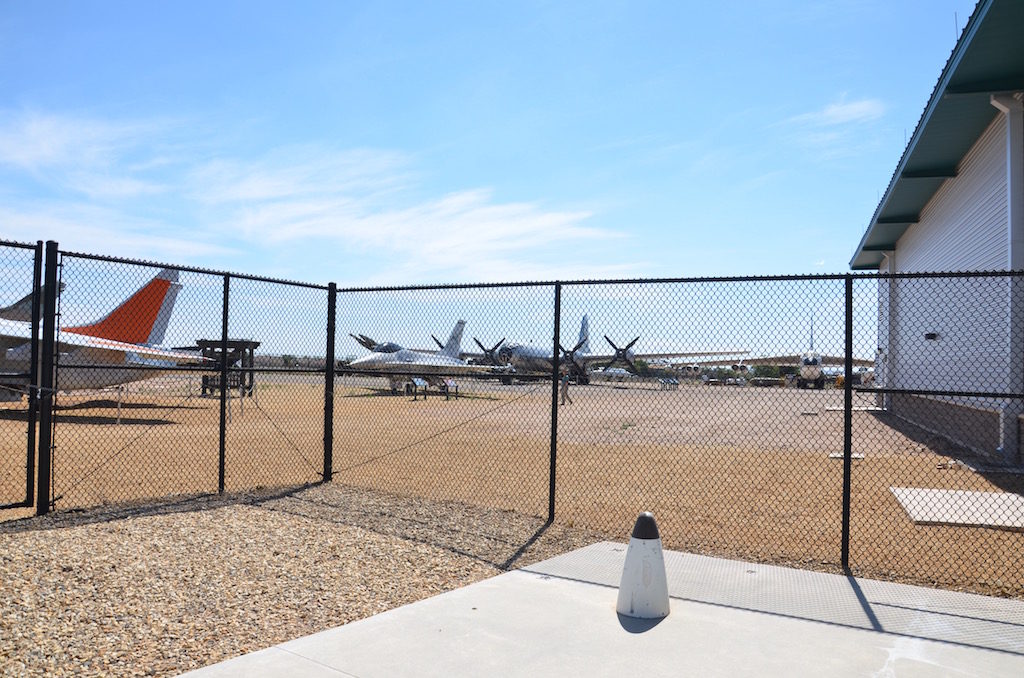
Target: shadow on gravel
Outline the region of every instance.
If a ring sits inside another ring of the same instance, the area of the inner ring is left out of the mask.
[[[320,486],[260,504],[265,509],[285,512],[309,519],[349,526],[426,545],[476,560],[500,571],[506,571],[600,541],[609,540],[609,535],[557,523],[550,524],[541,518],[504,510],[478,507],[459,503],[400,496],[333,484]]]
[[[305,486],[283,489],[267,494],[206,494],[184,495],[159,500],[55,511],[43,516],[23,517],[4,521],[4,515],[0,512],[0,534],[5,534],[30,531],[61,529],[99,523],[104,523],[133,518],[210,510],[241,504],[255,504],[288,496],[307,489],[312,486]]]
[[[167,500],[127,505],[111,505],[86,509],[57,511],[44,516],[21,518],[0,522],[0,534],[59,529],[151,516],[213,510],[240,505],[254,506],[311,520],[353,527],[430,546],[473,559],[501,571],[506,571],[594,543],[610,539],[609,535],[559,523],[549,524],[544,519],[504,510],[478,507],[463,504],[394,495],[340,485],[320,483],[258,492],[219,495],[213,494],[181,496]]]

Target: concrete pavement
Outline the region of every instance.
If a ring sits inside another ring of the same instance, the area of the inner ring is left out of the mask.
[[[238,676],[370,678],[404,676],[682,676],[1024,676],[1024,602],[668,551],[664,552],[672,613],[662,621],[644,622],[616,615],[615,604],[627,545],[603,542],[438,596],[185,674],[194,678]]]

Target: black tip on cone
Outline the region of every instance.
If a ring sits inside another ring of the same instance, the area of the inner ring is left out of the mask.
[[[649,512],[645,512],[640,514],[635,524],[631,537],[638,539],[660,539],[658,528],[653,514]]]

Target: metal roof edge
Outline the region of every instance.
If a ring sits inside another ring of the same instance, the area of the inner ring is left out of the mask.
[[[988,13],[995,0],[980,0],[964,28],[941,73],[911,137],[891,177],[887,188],[874,212],[864,233],[849,263],[851,268],[856,270],[864,264],[854,266],[857,258],[863,253],[863,249],[901,176],[903,171],[936,107],[942,99],[947,86],[975,35],[984,18]]]

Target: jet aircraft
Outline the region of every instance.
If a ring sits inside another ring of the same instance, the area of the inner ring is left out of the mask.
[[[484,376],[494,374],[508,374],[512,369],[493,366],[469,364],[459,357],[462,337],[466,321],[459,319],[439,353],[404,348],[394,342],[378,343],[365,335],[351,335],[358,343],[371,350],[370,354],[352,361],[345,368],[346,372],[384,376],[388,379],[392,393],[397,393],[400,386],[414,378],[420,378],[433,386],[442,386],[449,377],[464,375]]]
[[[745,358],[737,363],[730,364],[713,361],[704,363],[705,368],[723,367],[731,369],[735,372],[745,372],[756,366],[788,366],[797,368],[797,388],[810,388],[823,389],[826,383],[844,374],[845,356],[824,355],[814,348],[814,324],[812,315],[810,325],[810,340],[807,350],[797,353],[777,355],[764,355],[751,358]],[[868,381],[872,378],[873,361],[854,357],[853,361],[855,378]]]
[[[131,369],[137,365],[170,369],[182,364],[204,362],[199,354],[167,349],[161,346],[181,285],[178,281],[178,270],[162,269],[148,282],[103,318],[85,325],[61,328],[57,338],[59,368],[57,388],[61,390],[95,389],[152,378],[160,374],[159,370]],[[18,401],[29,386],[28,374],[31,366],[31,346],[32,328],[30,320],[31,295],[0,311],[0,401]]]
[[[597,353],[591,351],[588,315],[583,315],[577,342],[570,350],[560,345],[559,366],[566,366],[580,383],[588,383],[590,372],[597,367],[609,368],[618,363],[625,365],[632,373],[637,374],[636,359],[649,359],[723,355],[734,355],[745,351],[715,351],[648,353],[634,353],[633,346],[640,340],[639,335],[623,347],[618,346],[605,334],[604,338],[613,352]],[[496,366],[508,365],[514,368],[515,376],[550,376],[554,365],[552,350],[519,343],[506,343],[504,338],[488,350],[475,336],[475,342],[483,353],[468,353],[463,355]]]
[[[33,293],[30,293],[11,305],[0,309],[0,319],[27,323],[31,321]],[[45,285],[40,288],[39,295],[40,300],[45,296]],[[64,290],[65,286],[61,282],[58,294]]]

